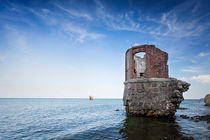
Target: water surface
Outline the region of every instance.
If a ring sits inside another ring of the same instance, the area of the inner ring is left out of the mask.
[[[181,109],[176,112],[175,119],[162,119],[138,117],[127,117],[121,99],[98,99],[91,101],[87,99],[1,99],[0,101],[0,139],[72,139],[76,139],[80,140],[85,139],[95,140],[96,139],[127,139],[131,140],[138,139],[152,140],[163,139],[176,139],[185,136],[192,136],[196,139],[210,139],[210,124],[206,121],[200,121],[196,122],[192,120],[180,118],[180,115],[194,116],[199,115],[210,115],[210,107],[204,106],[203,100],[185,100],[181,105]]]

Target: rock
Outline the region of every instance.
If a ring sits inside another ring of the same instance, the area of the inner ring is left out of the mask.
[[[204,99],[204,102],[206,106],[210,106],[210,94],[207,94]]]
[[[183,136],[179,138],[177,139],[179,140],[195,140],[194,137],[190,136]]]
[[[198,120],[205,121],[207,121],[209,124],[210,120],[210,115],[206,115],[204,116],[195,116],[194,118]]]
[[[179,116],[185,119],[189,119],[190,117],[186,115],[181,115]]]
[[[181,110],[185,110],[189,108],[186,108],[180,107],[177,109]]]
[[[184,115],[180,115],[181,118],[186,119],[190,119],[195,121],[196,122],[203,121],[207,121],[208,124],[210,121],[210,115],[198,116],[188,117],[190,116]]]

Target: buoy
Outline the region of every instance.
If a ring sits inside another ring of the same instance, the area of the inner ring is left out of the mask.
[[[93,100],[94,99],[93,96],[89,96],[89,100]]]

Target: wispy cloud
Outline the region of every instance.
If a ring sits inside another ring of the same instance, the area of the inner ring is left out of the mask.
[[[130,10],[119,13],[111,14],[110,13],[106,8],[101,1],[96,1],[97,7],[97,11],[99,18],[102,18],[108,27],[114,30],[127,31],[140,32],[145,33],[145,32],[155,36],[164,36],[180,38],[185,37],[190,37],[197,36],[204,32],[207,28],[209,28],[210,23],[205,21],[203,23],[203,19],[210,16],[210,13],[205,13],[205,14],[201,16],[202,15],[197,14],[197,10],[201,7],[200,6],[197,2],[198,1],[186,1],[178,5],[172,9],[167,12],[163,13],[161,17],[155,17],[153,18],[150,14],[140,15],[140,11]],[[143,24],[146,23],[148,24]]]
[[[186,37],[197,36],[201,34],[205,29],[209,28],[209,22],[201,22],[201,20],[209,16],[210,16],[210,13],[206,13],[206,14],[201,16],[195,13],[198,8],[200,8],[199,5],[196,4],[196,1],[187,1],[183,3],[182,3],[174,8],[167,12],[162,14],[162,17],[159,19],[147,18],[151,21],[158,23],[159,25],[156,29],[150,32],[151,34],[156,35],[166,36],[170,36],[178,38]]]
[[[48,9],[43,9],[35,11],[34,9],[29,9],[33,14],[41,18],[45,23],[50,25],[54,25],[58,26],[61,31],[67,33],[70,37],[70,38],[79,42],[82,43],[87,39],[97,39],[105,37],[105,35],[103,34],[97,33],[89,30],[83,26],[77,23],[78,24],[73,23],[73,21],[71,20],[66,19],[60,15],[57,17],[59,17],[57,20],[56,15],[58,13],[55,13],[51,11]],[[68,10],[69,13],[72,12],[72,15],[82,17],[84,17],[90,20],[91,17],[87,15],[85,15],[81,16],[83,15],[75,12],[77,11],[74,11],[74,12],[70,10],[70,11]],[[59,6],[59,8],[63,8],[61,7]],[[67,10],[66,8],[65,10]],[[56,16],[53,16],[54,15]]]
[[[197,61],[195,60],[191,60],[191,63],[197,63]]]
[[[199,57],[203,57],[208,56],[210,55],[210,52],[202,52],[198,54]]]
[[[78,26],[72,25],[74,24],[68,23],[70,24],[66,24],[62,25],[62,29],[66,32],[69,33],[72,38],[74,38],[74,36],[79,36],[75,39],[81,43],[84,42],[85,39],[97,39],[105,37],[105,35],[103,34],[101,34],[93,32],[88,31],[85,29]]]
[[[27,11],[25,11],[25,8],[18,6],[17,5],[12,3],[8,1],[4,3],[3,2],[1,3],[5,4],[3,9],[5,9],[0,12],[0,17],[1,21],[0,24],[6,23],[7,24],[9,23],[6,21],[11,21],[9,22],[11,25],[11,22],[17,22],[24,23],[25,25],[33,27],[34,25],[34,23],[29,19],[28,19],[26,15],[27,15]]]
[[[89,14],[84,12],[80,12],[75,10],[65,8],[58,4],[55,4],[55,6],[69,14],[71,16],[79,18],[84,18],[88,20],[92,20],[92,18]]]
[[[36,9],[36,10],[31,8],[27,8],[27,10],[33,14],[41,19],[41,20],[50,25],[57,25],[58,23],[58,19],[56,19],[57,14],[50,11],[51,10],[45,9]]]
[[[206,75],[202,75],[194,76],[189,79],[194,80],[195,80],[202,83],[210,83],[210,74]]]
[[[43,22],[49,26],[56,26],[63,31],[67,31],[68,34],[72,33],[71,36],[76,35],[77,39],[76,40],[83,43],[86,38],[93,39],[104,38],[102,37],[106,36],[101,33],[96,33],[95,26],[101,26],[105,25],[108,30],[125,31],[145,33],[152,36],[157,37],[173,37],[178,38],[199,36],[210,27],[210,22],[204,19],[210,16],[210,12],[200,15],[197,11],[201,8],[199,2],[195,0],[189,1],[185,1],[166,12],[162,13],[157,13],[161,15],[152,17],[152,13],[145,12],[144,15],[140,13],[140,10],[133,9],[114,11],[98,0],[94,0],[96,4],[95,11],[86,11],[82,9],[76,9],[71,7],[71,5],[65,5],[59,2],[51,3],[54,9],[50,9],[47,7],[23,7],[18,7],[18,5],[8,8],[11,12],[22,13],[15,17],[12,17],[16,20],[20,19],[26,23],[32,22],[30,23],[37,23],[29,20],[34,20],[34,18],[27,18],[32,15],[27,14],[30,13],[40,18],[42,22]],[[15,14],[6,15],[2,14],[1,13],[0,17],[7,18],[11,18],[10,16]],[[69,22],[71,25],[66,26]],[[71,28],[74,27],[79,30]]]
[[[183,72],[197,73],[200,72],[200,68],[196,67],[190,67],[186,68],[180,70]]]
[[[135,19],[134,14],[136,14],[132,11],[126,11],[122,13],[119,13],[115,15],[109,13],[108,11],[100,1],[95,1],[97,6],[97,9],[98,17],[103,19],[103,20],[109,28],[116,30],[127,31],[140,32],[140,22],[137,18],[137,20],[133,20]]]
[[[5,5],[5,15],[4,12],[0,13],[0,19],[5,19],[2,21],[8,20],[14,22],[21,22],[25,24],[30,25],[34,27],[39,26],[42,24],[49,27],[49,28],[53,27],[57,32],[61,32],[69,36],[74,40],[75,40],[80,43],[84,42],[87,39],[93,39],[93,40],[105,37],[105,35],[101,33],[97,33],[94,29],[90,23],[93,19],[91,15],[86,11],[81,10],[83,9],[74,9],[70,6],[67,8],[57,2],[53,3],[51,3],[54,8],[53,10],[48,8],[49,7],[29,7],[31,6],[26,7],[23,5],[19,5],[11,3],[8,4],[10,5]],[[24,46],[26,46],[26,44],[24,44],[24,39],[20,37],[15,40],[24,51]],[[37,17],[39,20],[39,25],[35,23],[37,23]],[[30,24],[33,23],[33,25]],[[30,16],[31,18],[28,17]],[[13,26],[15,25],[14,23]]]
[[[115,30],[119,30],[128,31],[140,32],[140,23],[137,22],[136,24],[131,17],[132,17],[132,12],[129,13],[129,12],[118,16],[118,18],[114,17],[116,16],[108,15],[106,16],[105,19],[107,21],[107,25],[111,27]]]

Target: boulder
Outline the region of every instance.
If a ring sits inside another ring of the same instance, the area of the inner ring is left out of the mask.
[[[195,138],[191,136],[183,136],[179,138],[177,139],[179,140],[195,140]]]
[[[210,94],[207,94],[204,99],[205,104],[206,106],[210,106]]]

